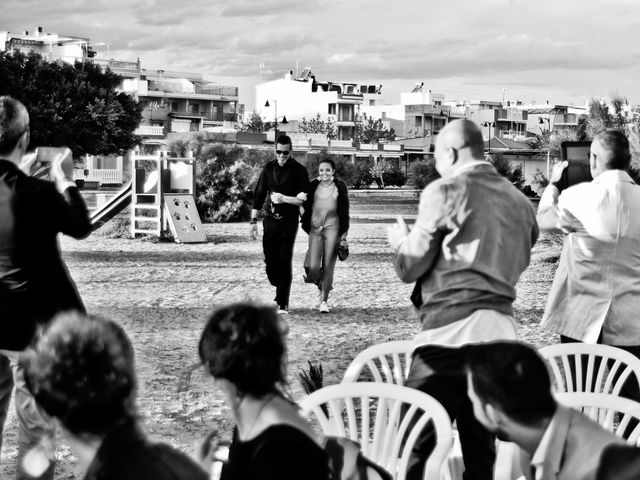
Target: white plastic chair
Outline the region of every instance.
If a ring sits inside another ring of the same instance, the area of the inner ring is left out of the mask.
[[[396,480],[404,480],[412,449],[420,433],[428,422],[432,420],[436,435],[436,445],[425,466],[425,480],[440,480],[443,463],[451,448],[452,440],[452,432],[450,420],[443,406],[430,396],[417,390],[406,387],[376,382],[360,382],[356,383],[342,383],[325,387],[304,398],[299,404],[304,414],[309,416],[313,414],[325,435],[345,437],[358,442],[364,455],[391,473]],[[322,405],[326,405],[328,415],[322,409]]]
[[[413,341],[392,341],[374,345],[367,348],[355,357],[349,366],[344,375],[342,382],[357,382],[363,372],[367,369],[372,376],[374,382],[379,382],[400,385],[404,385],[409,372],[413,347]]]
[[[623,438],[630,444],[635,446],[640,445],[640,403],[626,398],[598,393],[572,392],[562,392],[555,395],[559,403],[578,410],[608,430],[612,431],[619,437]]]
[[[634,376],[640,383],[640,359],[625,351],[612,346],[597,344],[573,343],[546,346],[538,350],[550,366],[555,382],[555,390],[559,392],[580,392],[601,393],[619,396],[622,387],[627,379]],[[596,365],[598,359],[600,364]]]

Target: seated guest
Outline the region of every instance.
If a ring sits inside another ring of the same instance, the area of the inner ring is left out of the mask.
[[[21,361],[25,368],[28,387],[41,407],[60,424],[86,473],[85,480],[206,480],[208,476],[204,470],[187,456],[166,445],[152,443],[146,438],[138,424],[136,402],[136,378],[134,370],[134,353],[131,343],[121,327],[112,321],[76,313],[60,314],[39,338],[34,348],[26,353]]]
[[[285,383],[286,353],[285,338],[286,332],[273,308],[243,303],[238,303],[220,309],[214,312],[206,324],[199,343],[199,355],[207,371],[213,376],[216,387],[221,390],[236,422],[228,459],[221,472],[221,480],[241,480],[292,479],[326,480],[331,478],[328,457],[307,421],[302,417],[297,406],[282,395],[282,387]]]
[[[513,442],[520,447],[523,470],[527,479],[536,480],[558,479],[563,480],[594,480],[603,448],[611,444],[624,444],[624,441],[575,410],[558,404],[551,393],[551,384],[546,364],[535,350],[523,344],[515,342],[495,342],[477,345],[468,352],[467,365],[468,393],[472,401],[475,416],[486,428],[495,433],[499,439]]]

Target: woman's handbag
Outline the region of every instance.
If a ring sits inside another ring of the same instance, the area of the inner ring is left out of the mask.
[[[347,240],[343,239],[338,246],[338,250],[337,255],[339,260],[342,261],[346,260],[349,255],[349,245]]]

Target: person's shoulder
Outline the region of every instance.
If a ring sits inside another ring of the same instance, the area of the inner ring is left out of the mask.
[[[161,443],[145,442],[129,450],[128,454],[123,457],[119,468],[121,472],[118,477],[122,480],[135,479],[140,480],[144,479],[167,480],[208,480],[208,473],[190,457],[167,444]]]

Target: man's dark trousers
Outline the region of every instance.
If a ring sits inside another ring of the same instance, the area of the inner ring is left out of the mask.
[[[276,294],[275,301],[282,308],[288,307],[292,278],[292,258],[295,241],[298,230],[298,216],[284,216],[278,219],[268,215],[264,220],[263,225],[264,230],[263,237],[263,250],[265,258],[267,276],[271,284],[276,287]]]
[[[468,347],[443,347],[431,345],[417,348],[414,353],[407,381],[407,386],[429,394],[442,404],[452,421],[456,421],[465,467],[463,480],[492,480],[496,453],[495,446],[495,436],[486,429],[475,417],[472,403],[467,393],[466,358]],[[408,467],[406,480],[422,480],[425,463],[435,445],[435,431],[427,426],[415,445]]]

